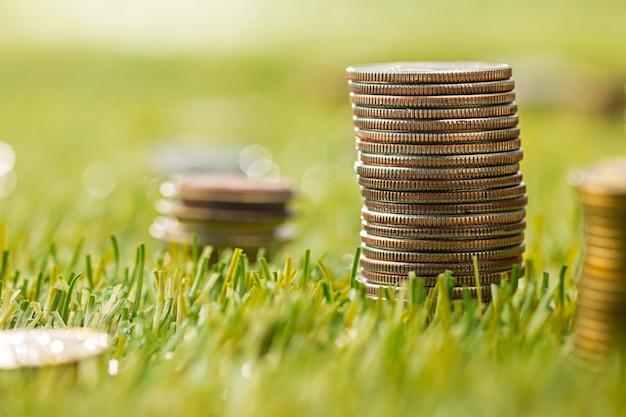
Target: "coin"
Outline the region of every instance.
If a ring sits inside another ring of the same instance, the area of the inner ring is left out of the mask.
[[[372,284],[366,281],[362,280],[361,281],[366,288],[367,294],[376,298],[384,294],[384,290],[388,288],[395,292],[400,288],[383,285]],[[477,287],[466,287],[452,287],[449,294],[451,300],[463,299],[463,293],[466,292],[471,297],[476,298],[478,294]],[[483,302],[490,302],[492,298],[491,293],[491,285],[481,286],[480,290]],[[426,294],[431,290],[426,287]]]
[[[392,62],[390,63],[381,63],[354,65],[346,69],[348,79],[361,82],[384,83],[454,83],[502,80],[510,78],[512,73],[511,67],[506,64],[495,64],[479,62]]]
[[[401,132],[372,130],[355,128],[356,137],[364,141],[376,142],[380,142],[388,144],[393,143],[418,144],[441,144],[446,145],[458,143],[488,142],[514,139],[519,137],[520,131],[519,127],[515,126],[507,129],[476,131],[452,132],[445,132],[447,131],[433,133],[423,132]]]
[[[408,214],[412,215],[431,214],[437,214],[441,215],[450,214],[475,214],[499,212],[508,212],[523,209],[527,203],[527,198],[524,194],[524,196],[508,200],[501,200],[483,203],[455,204],[430,204],[408,203],[393,203],[376,201],[365,199],[364,204],[368,209],[384,213]]]
[[[456,240],[465,239],[485,239],[516,235],[524,232],[526,224],[524,220],[517,223],[502,225],[481,226],[471,227],[437,228],[394,227],[380,225],[363,222],[362,227],[368,234],[382,237],[401,238],[428,239],[452,239]]]
[[[523,233],[515,235],[488,239],[464,239],[460,240],[446,239],[422,239],[400,238],[394,238],[372,235],[363,230],[360,235],[361,241],[369,246],[391,250],[432,252],[433,251],[441,252],[458,251],[476,251],[500,248],[518,245],[523,243],[524,237]]]
[[[201,230],[194,230],[193,232],[189,229],[182,227],[180,223],[172,219],[165,219],[157,218],[150,228],[150,234],[155,238],[174,242],[187,243],[192,243],[192,235],[195,235],[201,245],[211,245],[221,247],[241,247],[245,248],[256,247],[261,247],[272,244],[276,242],[284,242],[293,238],[294,232],[293,228],[285,225],[280,226],[271,230],[262,231],[258,232],[254,231],[234,231],[224,230],[212,232]]]
[[[587,245],[594,247],[612,249],[618,249],[622,250],[622,254],[626,249],[626,236],[621,239],[617,237],[611,238],[603,236],[599,236],[585,233],[584,240]]]
[[[362,278],[369,283],[381,285],[390,285],[394,286],[401,285],[409,281],[408,274],[401,275],[381,273],[362,268],[360,272]],[[506,270],[501,272],[480,274],[480,283],[483,285],[500,284],[503,276],[510,277],[512,270]],[[474,274],[470,275],[452,275],[454,281],[457,286],[468,285],[476,285],[476,278]],[[424,281],[424,285],[428,287],[434,286],[437,282],[439,278],[436,276],[429,276],[425,277],[416,277]],[[520,271],[522,277],[524,273],[523,266]]]
[[[606,333],[613,332],[617,326],[613,323],[608,322],[605,320],[600,320],[583,316],[583,317],[580,316],[576,318],[575,324],[576,328],[581,328],[594,329],[602,333]]]
[[[196,206],[160,199],[155,204],[155,209],[161,214],[175,217],[180,220],[207,220],[244,223],[247,222],[271,222],[275,221],[280,222],[284,221],[289,215],[284,204],[280,205],[277,210],[247,210],[244,205],[244,209],[237,208],[217,208]]]
[[[600,299],[602,300],[593,299],[581,293],[578,301],[580,310],[586,309],[593,310],[600,312],[623,315],[626,314],[626,307],[622,300]]]
[[[516,114],[517,110],[517,105],[514,103],[509,104],[481,107],[473,107],[438,109],[404,108],[370,107],[364,107],[352,104],[352,115],[363,118],[390,119],[461,119],[480,118],[510,116]]]
[[[498,224],[504,224],[517,223],[525,218],[525,210],[520,210],[513,212],[505,212],[468,215],[408,215],[376,212],[363,208],[361,212],[362,219],[369,224],[376,224],[392,226],[431,227],[435,228],[450,227],[484,226]]]
[[[487,94],[494,93],[509,92],[514,89],[514,80],[508,80],[484,82],[462,83],[421,84],[383,83],[367,83],[357,82],[350,80],[348,81],[349,91],[357,94],[380,95],[407,96],[425,96],[448,95],[479,94]]]
[[[386,154],[415,155],[444,155],[467,154],[477,154],[495,152],[503,152],[516,150],[520,148],[521,142],[519,138],[509,140],[494,142],[484,142],[464,144],[422,144],[418,145],[406,144],[391,144],[376,142],[369,142],[361,140],[358,137],[355,142],[357,150],[365,153]]]
[[[464,191],[442,192],[419,192],[385,191],[377,190],[361,187],[361,195],[367,199],[386,202],[403,203],[423,203],[427,204],[440,203],[474,203],[490,201],[511,199],[524,196],[526,190],[523,181],[520,185],[499,189]]]
[[[587,287],[598,290],[619,293],[626,292],[626,281],[621,276],[613,274],[608,274],[604,276],[595,273],[587,267],[583,267],[583,269],[580,281],[580,288]]]
[[[60,329],[44,328],[17,330],[6,330],[0,331],[0,369],[15,369],[23,367],[35,367],[54,366],[78,362],[104,353],[108,348],[108,334],[85,328],[64,328]]]
[[[362,177],[385,179],[424,180],[434,180],[453,179],[457,180],[504,176],[514,174],[519,171],[519,163],[503,165],[476,167],[421,168],[411,167],[399,167],[376,165],[370,165],[357,161],[355,164],[355,170],[358,175]]]
[[[505,92],[503,93],[481,94],[458,95],[422,96],[379,95],[350,93],[350,101],[354,104],[362,106],[375,107],[417,108],[455,108],[485,106],[489,106],[510,103],[515,100],[515,92]]]
[[[413,251],[409,252],[394,250],[386,250],[362,244],[361,246],[363,255],[372,260],[377,260],[397,262],[418,263],[455,263],[472,262],[473,257],[477,257],[481,261],[489,261],[503,259],[509,259],[523,254],[525,249],[524,244],[511,247],[500,249],[487,250],[475,252],[417,252]]]
[[[161,193],[166,197],[179,197],[184,200],[232,202],[245,203],[271,203],[284,202],[293,196],[292,188],[288,183],[265,180],[248,179],[245,175],[209,173],[205,174],[187,175],[174,177],[170,182],[164,183],[161,187]]]
[[[377,190],[398,191],[458,191],[481,190],[509,187],[519,185],[522,181],[522,176],[519,172],[512,175],[474,179],[452,180],[409,180],[381,179],[357,176],[358,184],[364,187]]]
[[[626,196],[626,158],[617,158],[596,164],[586,168],[579,176],[577,182],[583,203],[586,196],[596,196],[601,199],[606,198],[607,200],[618,199],[624,199]]]
[[[603,269],[609,271],[614,274],[619,274],[619,271],[623,271],[626,267],[626,259],[619,257],[609,257],[609,253],[604,257],[586,255],[585,257],[584,264],[586,268],[592,268]],[[589,251],[590,247],[587,247],[587,251]]]
[[[449,132],[477,131],[506,129],[514,127],[518,125],[518,115],[512,115],[510,116],[479,118],[451,119],[393,119],[371,118],[365,118],[353,116],[353,122],[354,126],[360,129],[368,129],[390,131],[423,132],[440,132],[444,131]]]
[[[384,155],[359,152],[358,158],[363,164],[402,167],[427,168],[458,167],[476,167],[502,165],[508,165],[520,162],[523,157],[523,151],[521,149],[507,152],[498,152],[481,154],[459,155]]]
[[[593,288],[587,285],[583,286],[581,284],[580,291],[580,296],[590,300],[607,302],[609,304],[614,303],[618,303],[622,302],[624,295],[617,292],[612,291],[608,291],[605,289],[601,289]],[[626,305],[624,305],[624,309],[626,312]]]
[[[372,271],[385,273],[400,274],[406,274],[410,272],[414,272],[419,276],[437,275],[449,270],[460,275],[468,275],[474,272],[474,266],[472,262],[458,263],[454,263],[446,262],[442,263],[428,262],[415,263],[378,260],[369,258],[362,255],[360,261],[362,267]],[[513,258],[493,260],[478,261],[478,268],[481,273],[499,272],[509,270],[515,265],[522,263],[522,257],[518,256]]]

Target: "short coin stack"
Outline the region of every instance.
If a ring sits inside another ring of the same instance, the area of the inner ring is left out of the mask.
[[[289,216],[288,204],[293,194],[291,186],[288,182],[251,179],[244,175],[227,173],[177,175],[171,180],[162,184],[160,188],[163,198],[157,202],[156,209],[162,216],[157,218],[151,227],[151,233],[154,237],[167,241],[191,243],[194,233],[200,245],[211,245],[217,248],[232,247],[243,248],[253,259],[259,247],[270,249],[292,237],[292,230],[284,224]]]
[[[524,246],[526,191],[518,165],[522,158],[512,69],[505,64],[465,63],[430,63],[408,62],[351,66],[347,70],[358,154],[355,168],[364,201],[362,212],[362,251],[360,279],[366,286],[370,295],[377,297],[382,286],[395,288],[407,280],[409,271],[424,279],[427,288],[434,286],[438,275],[446,270],[452,271],[458,286],[466,286],[475,297],[479,290],[475,284],[473,257],[477,257],[481,280],[483,300],[490,300],[490,284],[500,282],[503,273],[509,273],[515,265],[521,265]],[[461,288],[453,288],[452,297],[461,297]]]
[[[576,323],[575,341],[577,352],[581,357],[595,361],[602,361],[612,349],[621,343],[623,349],[626,339],[626,158],[598,164],[585,170],[580,177],[579,194],[582,203],[585,247],[582,275],[580,280],[579,307]]]

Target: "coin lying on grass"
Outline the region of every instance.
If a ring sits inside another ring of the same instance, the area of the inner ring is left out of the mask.
[[[53,366],[78,362],[104,353],[108,347],[108,335],[88,328],[66,328],[60,329],[38,328],[36,329],[14,330],[0,331],[0,369],[14,369],[24,367],[38,367]]]

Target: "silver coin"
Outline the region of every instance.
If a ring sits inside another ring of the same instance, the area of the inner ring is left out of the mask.
[[[517,105],[514,103],[509,104],[481,107],[472,107],[436,109],[406,108],[365,107],[352,104],[352,112],[354,116],[362,118],[391,119],[460,119],[481,118],[510,116],[516,114],[517,110]]]
[[[515,126],[510,128],[495,130],[472,131],[452,132],[443,131],[434,133],[424,132],[396,132],[355,128],[356,137],[364,141],[373,142],[380,142],[386,144],[439,144],[443,145],[498,141],[507,140],[518,138],[520,134],[519,126]]]
[[[511,78],[507,80],[484,82],[462,83],[422,84],[390,83],[366,83],[349,80],[348,85],[350,91],[357,94],[380,95],[407,96],[426,96],[449,95],[482,94],[509,92],[514,89],[515,83]]]
[[[519,163],[501,165],[470,167],[426,168],[414,167],[399,167],[379,165],[370,165],[357,161],[355,164],[355,171],[361,177],[385,179],[410,180],[457,180],[482,178],[503,176],[515,174],[519,171]]]
[[[392,62],[390,63],[381,63],[354,65],[346,69],[348,79],[361,82],[400,83],[449,83],[478,82],[509,79],[513,73],[510,66],[506,64],[497,64],[478,62]]]
[[[408,108],[456,108],[486,106],[505,104],[515,102],[515,91],[501,93],[483,94],[451,95],[431,96],[405,96],[364,94],[350,93],[350,101],[354,104],[362,106],[373,107]]]

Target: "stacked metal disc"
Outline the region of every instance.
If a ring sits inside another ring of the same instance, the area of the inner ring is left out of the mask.
[[[626,335],[626,159],[610,161],[593,166],[583,171],[579,179],[579,193],[582,204],[585,246],[584,262],[580,281],[579,304],[575,338],[577,351],[582,357],[594,360],[601,360],[617,346],[625,347]]]
[[[347,70],[358,154],[355,167],[364,202],[362,210],[362,253],[360,278],[372,296],[378,296],[382,287],[397,287],[408,279],[409,271],[425,279],[427,288],[435,285],[438,274],[451,270],[458,286],[467,286],[474,297],[479,291],[475,284],[473,257],[477,257],[483,301],[490,299],[490,284],[500,282],[503,273],[509,273],[516,264],[521,265],[524,243],[526,192],[519,166],[522,156],[512,70],[507,64],[407,62],[351,66]],[[453,288],[452,297],[461,297],[461,288]]]
[[[271,249],[292,237],[293,232],[285,223],[289,215],[288,204],[293,194],[292,186],[288,182],[251,179],[244,175],[228,173],[207,173],[174,176],[171,180],[161,184],[160,191],[163,198],[157,202],[156,209],[161,214],[152,225],[150,231],[154,237],[167,241],[191,243],[195,234],[200,245],[211,245],[217,248],[230,247],[238,247],[243,249],[253,258],[260,247]]]

